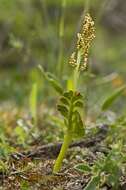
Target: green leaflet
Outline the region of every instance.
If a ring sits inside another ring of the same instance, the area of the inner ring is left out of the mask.
[[[61,97],[60,99],[61,103],[65,104],[65,105],[69,106],[69,102],[70,103],[68,99],[64,97]]]
[[[87,173],[92,171],[90,166],[87,164],[80,164],[76,165],[75,169],[84,173]]]
[[[72,129],[73,137],[78,138],[79,136],[79,138],[84,136],[84,128],[82,120],[79,112],[77,111],[76,110],[75,115],[73,121],[73,125]]]
[[[65,124],[73,137],[79,138],[83,136],[84,134],[84,128],[80,113],[80,109],[84,108],[83,107],[83,98],[81,94],[76,92],[70,91],[67,92],[66,91],[60,99],[60,102],[57,107],[58,110],[65,119]]]
[[[71,91],[66,92],[65,91],[63,95],[69,102],[73,96],[73,91],[69,90]]]
[[[54,75],[48,72],[45,72],[42,66],[39,65],[38,67],[42,73],[42,74],[44,77],[56,91],[57,92],[60,94],[64,93],[63,92],[63,89],[61,85]]]
[[[58,105],[57,108],[60,113],[65,117],[67,118],[68,116],[68,109],[63,105]]]
[[[96,189],[98,185],[100,180],[100,176],[98,175],[93,177],[92,178],[84,189],[85,190],[96,190]]]
[[[83,102],[81,101],[76,101],[74,104],[75,107],[78,107],[83,108]]]
[[[123,86],[119,88],[110,96],[105,100],[102,106],[102,109],[103,111],[108,109],[112,104],[123,92],[126,88],[126,85]]]

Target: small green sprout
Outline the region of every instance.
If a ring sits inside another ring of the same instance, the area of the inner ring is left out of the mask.
[[[38,126],[37,125],[37,102],[38,88],[37,82],[34,82],[32,85],[32,86],[30,94],[29,101],[30,110],[33,121],[34,127]]]
[[[83,173],[90,174],[92,174],[92,176],[88,183],[84,189],[85,190],[98,189],[106,184],[112,188],[112,189],[117,190],[119,189],[120,179],[124,169],[124,167],[123,167],[126,157],[125,153],[121,153],[123,152],[123,147],[122,142],[118,142],[118,144],[116,144],[112,145],[110,152],[105,156],[104,154],[99,155],[99,158],[95,161],[93,165],[91,165],[91,166],[87,163],[78,164],[75,168],[79,171]]]

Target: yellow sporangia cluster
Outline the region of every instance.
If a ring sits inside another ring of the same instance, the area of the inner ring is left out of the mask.
[[[78,63],[77,64],[77,59],[78,51],[81,55],[81,62],[79,66],[79,70],[86,70],[87,68],[87,63],[88,59],[89,49],[91,45],[92,40],[95,38],[95,31],[94,22],[91,17],[90,14],[86,14],[82,23],[82,27],[80,33],[77,34],[77,44],[76,51],[73,53],[72,54],[69,61],[69,64],[73,66],[74,67],[76,67]]]

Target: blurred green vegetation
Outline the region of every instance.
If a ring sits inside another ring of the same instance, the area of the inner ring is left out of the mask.
[[[37,81],[39,84],[39,101],[42,102],[47,95],[51,98],[50,94],[51,90],[41,76],[37,68],[37,64],[42,64],[45,69],[61,77],[62,76],[64,81],[68,79],[69,73],[68,59],[74,49],[76,38],[76,34],[79,30],[81,18],[84,10],[89,10],[95,21],[96,25],[96,38],[90,53],[90,58],[89,62],[91,71],[95,77],[86,79],[83,77],[85,82],[88,87],[88,92],[89,106],[97,112],[100,103],[102,103],[106,96],[113,92],[113,90],[119,87],[125,83],[125,74],[126,70],[125,61],[126,56],[125,51],[125,31],[123,25],[123,21],[118,23],[111,22],[111,28],[109,21],[113,19],[106,20],[109,15],[111,19],[115,15],[119,15],[117,20],[121,20],[120,13],[123,6],[119,0],[117,1],[117,5],[107,0],[103,1],[97,0],[90,1],[86,0],[28,0],[1,0],[0,3],[0,78],[0,101],[2,102],[11,101],[19,105],[26,105],[32,87],[32,83]],[[125,93],[123,98],[122,96],[122,101],[115,105],[115,110],[118,111],[118,106],[121,106],[121,109],[124,110],[123,106],[125,101]],[[60,30],[64,30],[62,36],[60,36]],[[32,75],[38,75],[37,79]],[[126,17],[125,13],[123,16]]]

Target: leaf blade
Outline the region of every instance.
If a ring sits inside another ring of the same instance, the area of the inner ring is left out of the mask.
[[[126,88],[126,85],[123,86],[119,88],[110,96],[106,99],[102,105],[102,110],[104,111],[108,109],[112,104],[123,92]]]

